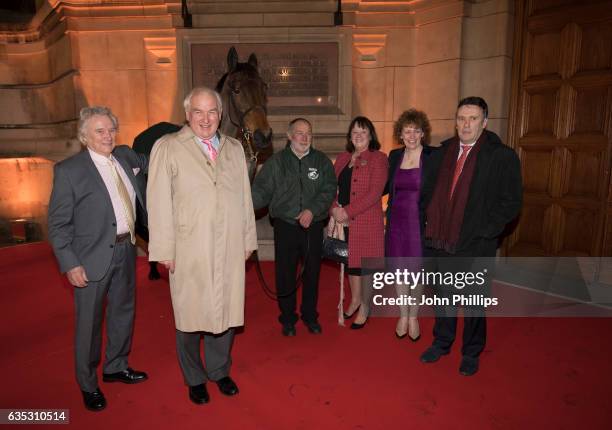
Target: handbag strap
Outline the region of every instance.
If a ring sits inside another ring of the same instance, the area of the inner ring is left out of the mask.
[[[343,229],[343,225],[336,222],[332,215],[328,224],[326,236],[329,237],[337,239],[344,241],[345,240],[343,232],[341,233],[340,229]],[[331,230],[331,235],[330,233]]]

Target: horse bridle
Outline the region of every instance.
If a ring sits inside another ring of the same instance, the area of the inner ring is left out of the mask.
[[[254,131],[247,128],[244,124],[244,118],[252,111],[259,108],[266,112],[265,106],[257,104],[250,107],[244,112],[240,111],[238,108],[234,98],[235,94],[234,89],[230,87],[230,95],[229,100],[231,105],[228,114],[229,122],[236,127],[238,131],[237,137],[239,137],[245,151],[245,153],[248,157],[250,162],[258,163],[257,162],[259,152],[255,150],[254,139]],[[239,113],[240,117],[238,121],[235,121],[232,117],[232,111],[235,111]]]

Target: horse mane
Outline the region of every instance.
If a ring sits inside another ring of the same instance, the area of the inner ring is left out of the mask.
[[[229,74],[229,72],[226,72],[220,79],[217,84],[215,88],[215,91],[220,94],[221,94],[222,91],[226,80]]]

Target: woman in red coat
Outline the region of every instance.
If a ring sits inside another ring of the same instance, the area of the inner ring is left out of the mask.
[[[348,242],[348,270],[351,293],[351,301],[344,318],[349,318],[358,311],[356,318],[351,325],[351,329],[361,329],[367,321],[372,293],[372,274],[374,270],[363,268],[362,258],[384,258],[384,224],[381,198],[388,175],[388,165],[387,156],[379,150],[380,146],[374,126],[368,118],[360,116],[352,120],[347,135],[346,151],[337,157],[334,167],[338,183],[338,196],[331,209],[331,216],[339,223],[343,224]]]

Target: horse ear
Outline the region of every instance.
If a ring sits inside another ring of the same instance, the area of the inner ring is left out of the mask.
[[[255,53],[251,53],[251,54],[248,59],[248,63],[256,69],[258,68],[258,61],[256,56]]]
[[[230,72],[234,70],[238,62],[238,55],[237,51],[233,45],[228,52],[227,58],[228,72]]]

